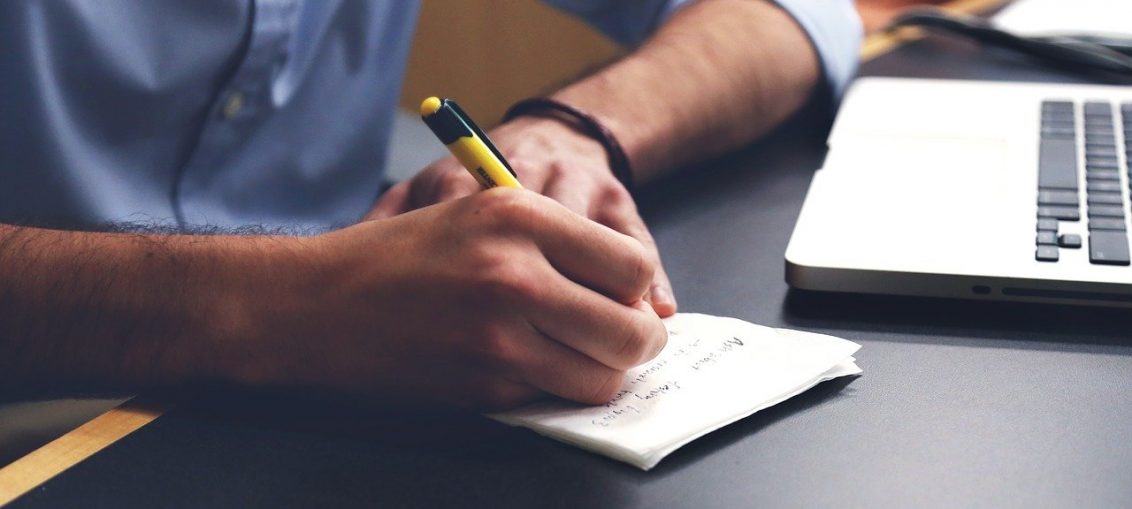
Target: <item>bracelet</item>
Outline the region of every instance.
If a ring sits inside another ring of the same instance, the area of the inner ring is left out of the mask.
[[[549,113],[558,118],[570,121],[572,125],[585,135],[592,138],[600,143],[606,151],[611,170],[615,177],[629,190],[633,191],[633,175],[628,158],[622,146],[613,133],[594,116],[577,108],[550,98],[529,98],[516,103],[507,110],[503,117],[504,123],[517,117],[527,115],[545,115]]]

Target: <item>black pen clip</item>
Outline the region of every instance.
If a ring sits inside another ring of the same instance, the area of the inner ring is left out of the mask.
[[[442,107],[449,107],[465,125],[469,130],[482,140],[487,147],[497,158],[510,173],[517,179],[518,176],[506,159],[496,147],[490,139],[471,119],[454,100],[448,99],[442,100]]]

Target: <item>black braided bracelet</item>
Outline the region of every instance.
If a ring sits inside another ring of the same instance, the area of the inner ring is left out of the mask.
[[[550,98],[529,98],[516,103],[507,110],[503,117],[504,123],[520,116],[531,115],[549,115],[569,122],[582,133],[598,141],[605,148],[612,173],[628,190],[633,191],[633,175],[628,158],[622,146],[613,133],[594,116],[577,108]]]

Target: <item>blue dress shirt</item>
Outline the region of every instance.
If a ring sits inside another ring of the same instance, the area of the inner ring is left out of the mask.
[[[242,226],[247,224],[322,229],[351,224],[366,212],[378,195],[387,146],[419,4],[412,0],[144,0],[0,0],[0,153],[0,222],[82,227],[108,222],[130,221],[178,227],[190,225]],[[859,25],[850,0],[777,0],[806,29],[820,54],[828,81],[839,94],[852,75],[859,43]],[[637,44],[684,0],[552,0],[555,5],[578,14],[623,43]]]

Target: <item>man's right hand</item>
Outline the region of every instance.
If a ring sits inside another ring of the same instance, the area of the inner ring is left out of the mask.
[[[251,307],[255,333],[238,341],[241,351],[230,357],[247,363],[230,365],[241,382],[314,386],[402,401],[440,401],[468,407],[506,408],[548,394],[595,405],[609,401],[620,387],[626,370],[653,358],[666,344],[666,329],[643,298],[657,270],[638,241],[578,216],[552,200],[531,192],[497,189],[378,221],[370,221],[305,241],[281,266],[296,268],[289,274],[277,274],[288,284]]]

